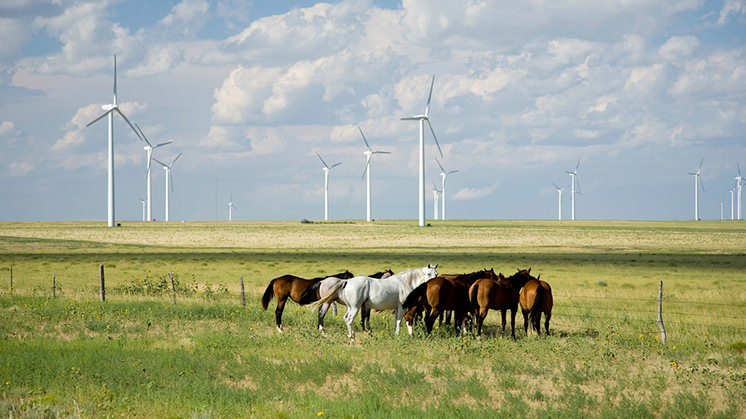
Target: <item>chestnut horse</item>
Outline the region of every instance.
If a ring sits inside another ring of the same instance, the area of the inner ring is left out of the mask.
[[[553,302],[553,298],[550,285],[547,282],[540,280],[540,276],[536,279],[532,279],[525,284],[520,294],[519,301],[522,311],[524,319],[524,330],[528,336],[529,318],[532,330],[533,328],[539,336],[541,327],[540,323],[541,319],[541,314],[544,313],[545,319],[545,330],[547,335],[549,335],[549,324]]]
[[[518,308],[520,289],[530,280],[535,279],[530,274],[530,267],[527,271],[519,269],[518,272],[510,277],[506,278],[500,273],[497,281],[490,279],[479,279],[472,285],[469,291],[470,300],[475,320],[477,323],[477,335],[480,336],[483,323],[488,313],[489,309],[501,310],[502,318],[502,331],[505,332],[506,322],[506,313],[508,309],[511,310],[511,336],[515,339],[515,318]]]
[[[320,298],[314,293],[304,295],[304,292],[307,288],[320,281],[331,276],[346,279],[354,276],[348,269],[346,271],[335,275],[331,275],[312,279],[306,279],[290,275],[284,275],[271,280],[268,285],[264,293],[262,300],[262,307],[266,310],[273,295],[278,300],[275,314],[278,331],[283,333],[282,318],[282,314],[288,297],[300,305],[305,305],[316,301]]]
[[[468,291],[471,285],[478,280],[484,278],[494,280],[498,279],[493,270],[484,270],[462,275],[442,275],[434,278],[419,286],[409,294],[403,305],[406,312],[405,317],[410,335],[412,335],[414,318],[420,311],[425,310],[425,323],[427,334],[431,333],[435,320],[446,310],[455,311],[454,326],[457,334],[470,310],[470,304]]]
[[[315,283],[306,289],[300,299],[306,299],[308,294],[315,294],[314,301],[318,300],[327,293],[330,289],[344,278],[338,278],[332,276]],[[323,303],[319,308],[318,313],[318,329],[323,332],[323,320],[330,306],[332,307],[334,316],[337,316],[337,309],[336,302],[343,303],[339,298],[335,300],[327,303]],[[370,331],[370,309],[363,307],[361,309],[361,319],[362,329],[365,330],[366,322]],[[368,277],[379,279],[386,278],[395,274],[389,269],[371,275]]]

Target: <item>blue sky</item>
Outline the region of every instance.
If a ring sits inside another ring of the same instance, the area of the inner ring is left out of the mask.
[[[373,147],[393,154],[375,156],[373,164],[373,218],[417,219],[417,126],[399,118],[423,112],[431,76],[436,76],[430,115],[448,168],[460,171],[448,177],[448,218],[552,219],[557,217],[557,194],[552,184],[570,185],[567,173],[580,160],[576,216],[580,219],[692,219],[694,211],[693,178],[686,173],[696,170],[703,157],[700,217],[719,220],[721,201],[730,219],[730,193],[739,164],[746,169],[746,2],[689,0],[525,1],[314,1],[57,1],[13,0],[0,6],[0,220],[106,220],[106,123],[84,128],[111,99],[112,55],[118,54],[119,105],[152,141],[175,141],[154,154],[163,161],[183,153],[173,170],[175,189],[171,196],[171,220],[225,220],[230,194],[237,209],[233,220],[323,219],[323,172],[315,153],[342,164],[330,173],[330,218],[364,219],[364,146],[356,128],[361,126]],[[145,188],[146,156],[141,143],[120,120],[115,123],[117,220],[140,220]],[[427,217],[432,217],[432,181],[439,181],[434,142],[426,135]],[[153,217],[164,219],[164,171],[153,170]],[[570,218],[570,190],[563,192],[563,218]]]

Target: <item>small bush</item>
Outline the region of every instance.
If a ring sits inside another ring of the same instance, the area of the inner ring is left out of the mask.
[[[134,276],[126,280],[126,283],[118,285],[111,290],[115,293],[134,295],[156,296],[171,295],[171,284],[167,274],[152,274],[149,270],[143,277]],[[188,296],[194,295],[197,291],[197,284],[182,284],[178,273],[172,273],[174,283],[174,287],[177,295]]]
[[[599,280],[597,283],[598,286],[603,287],[609,286],[607,282],[603,280]]]

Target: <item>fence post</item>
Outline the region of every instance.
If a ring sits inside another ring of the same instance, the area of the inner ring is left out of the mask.
[[[53,298],[56,298],[56,274],[53,270]]]
[[[245,306],[246,304],[244,288],[244,283],[242,275],[240,278],[241,292],[241,300],[242,306],[246,307]]]
[[[10,269],[10,286],[9,290],[12,297],[13,291],[13,269],[11,264]]]
[[[170,280],[172,291],[172,296],[173,304],[176,304],[176,295],[175,286],[172,274],[171,272],[168,272],[168,276]]]
[[[657,322],[659,326],[660,330],[660,334],[662,343],[665,344],[666,342],[666,332],[662,317],[662,285],[663,287],[662,280],[659,283],[658,309],[658,318]]]
[[[99,268],[100,278],[100,297],[102,302],[105,302],[105,284],[104,265],[100,264]]]

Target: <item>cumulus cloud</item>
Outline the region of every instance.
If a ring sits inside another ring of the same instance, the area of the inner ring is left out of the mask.
[[[733,14],[742,14],[746,13],[746,0],[725,0],[717,23],[721,25],[725,24],[729,16]]]
[[[463,188],[454,195],[453,199],[460,200],[465,200],[481,198],[488,196],[496,189],[496,186],[488,186],[481,188]]]
[[[168,15],[159,21],[159,24],[167,28],[170,28],[185,36],[193,35],[199,32],[206,22],[209,5],[207,1],[201,0],[183,0],[173,7]]]
[[[699,46],[700,42],[695,36],[675,36],[668,39],[658,50],[662,57],[670,61],[675,61],[681,58],[685,58],[691,55],[695,49]]]
[[[9,121],[3,121],[0,125],[0,137],[2,137],[12,133],[15,131],[15,125],[13,122]]]
[[[27,162],[13,162],[8,166],[8,171],[11,177],[20,177],[26,175],[33,170],[33,165]]]

